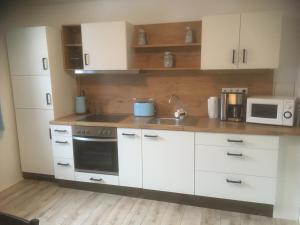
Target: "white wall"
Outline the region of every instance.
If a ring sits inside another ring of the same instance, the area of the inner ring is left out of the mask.
[[[0,191],[14,184],[22,179],[21,175],[19,155],[17,135],[16,128],[14,107],[13,106],[12,93],[8,68],[8,64],[6,56],[6,49],[3,34],[0,29],[0,101],[2,113],[5,125],[5,128],[4,132],[0,132]]]

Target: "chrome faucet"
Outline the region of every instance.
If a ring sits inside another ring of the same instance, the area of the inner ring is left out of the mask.
[[[177,119],[184,119],[187,114],[187,113],[184,109],[183,105],[179,97],[178,96],[173,94],[169,99],[169,103],[172,104],[174,104],[176,108],[176,111],[174,113],[174,117]]]

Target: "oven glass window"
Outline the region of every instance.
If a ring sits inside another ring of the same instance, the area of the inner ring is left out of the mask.
[[[264,104],[252,104],[252,108],[251,115],[252,117],[265,118],[273,119],[277,119],[277,115],[278,105]]]
[[[118,163],[117,146],[117,142],[96,142],[90,141],[86,142],[86,141],[73,140],[74,152],[75,169],[78,171],[95,172],[113,174],[118,174]]]

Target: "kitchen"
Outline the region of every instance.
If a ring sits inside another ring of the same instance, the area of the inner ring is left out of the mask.
[[[5,51],[1,49],[1,70],[5,76],[1,77],[5,99],[1,100],[1,109],[4,116],[4,126],[3,138],[9,143],[2,148],[16,149],[3,154],[3,170],[11,171],[2,190],[22,179],[35,175],[45,175],[38,178],[54,180],[54,175],[59,185],[73,188],[120,194],[154,200],[162,200],[176,204],[182,204],[295,220],[299,218],[299,128],[286,126],[263,125],[241,122],[233,122],[208,119],[208,98],[214,96],[221,97],[222,88],[247,88],[247,96],[270,95],[297,97],[298,90],[297,79],[299,72],[299,48],[295,28],[298,23],[280,27],[273,16],[266,18],[271,4],[274,12],[279,10],[292,15],[297,14],[297,3],[280,1],[275,6],[269,1],[233,9],[236,5],[232,2],[213,10],[213,3],[201,3],[191,2],[200,12],[193,11],[193,6],[185,7],[180,3],[172,4],[166,0],[162,6],[166,9],[172,8],[175,13],[165,17],[156,10],[154,3],[145,2],[137,7],[134,2],[127,2],[132,13],[128,16],[126,10],[118,9],[126,3],[103,1],[72,2],[64,1],[54,4],[47,2],[25,6],[19,2],[8,6],[1,21],[6,37],[1,35],[1,46],[8,49],[8,63]],[[110,155],[114,166],[104,173],[91,173],[92,162],[82,165],[78,155],[86,153],[88,142],[82,142],[82,138],[96,138],[110,139],[114,154]],[[155,119],[133,116],[133,98],[144,99],[152,98],[155,103]],[[258,63],[251,65],[243,62],[251,59],[251,52],[244,52],[243,42],[251,45],[250,34],[262,32],[261,26],[266,30],[267,39],[256,39],[254,45],[259,51]],[[24,45],[24,35],[5,32],[20,27],[38,26],[40,30],[35,30],[34,41]],[[39,71],[33,71],[26,59],[27,54],[41,50],[48,51],[47,56],[38,56]],[[249,183],[248,178],[255,178],[256,191],[239,192],[238,183]],[[75,114],[75,96],[77,96],[77,110],[88,109],[90,113],[111,116],[98,118]],[[81,52],[81,64],[68,62],[70,49]],[[175,59],[173,67],[164,67],[164,53],[170,51]],[[174,112],[179,109],[179,115],[186,113],[186,119],[197,118],[190,123],[174,120]],[[138,35],[142,27],[149,41],[146,45],[138,45]],[[186,47],[185,40],[188,26],[195,34],[193,43]],[[258,19],[259,11],[264,19],[243,24],[243,17],[250,18],[254,13]],[[242,158],[246,159],[252,154],[259,159],[255,164],[241,164]],[[98,12],[102,7],[120,13],[113,15],[103,10],[100,17]],[[19,146],[21,150],[21,161],[22,169],[18,169],[18,150]],[[217,184],[218,177],[229,184],[230,189],[226,189],[223,183]],[[106,44],[93,37],[106,35]],[[36,83],[28,81],[25,76],[41,79]],[[236,154],[226,161],[220,154]],[[6,157],[13,162],[10,170],[5,164]],[[74,34],[64,39],[64,28]],[[86,99],[86,107],[78,102],[83,99],[83,94]],[[128,115],[122,118],[111,117],[112,114]],[[230,50],[224,65],[225,49]],[[63,15],[68,9],[73,15]],[[13,64],[15,57],[20,64]],[[96,128],[88,131],[85,127]],[[16,110],[16,123],[13,115]],[[37,153],[36,148],[44,150]],[[156,19],[151,13],[158,14]],[[10,78],[12,82],[12,91],[10,87]],[[54,12],[61,16],[54,17]],[[114,22],[127,20],[131,22]],[[143,9],[145,15],[140,15]],[[38,110],[44,110],[41,115]]]

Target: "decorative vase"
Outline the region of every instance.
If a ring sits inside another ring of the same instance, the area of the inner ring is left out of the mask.
[[[138,32],[138,45],[145,45],[147,44],[146,35],[146,34],[143,28],[140,28]]]
[[[193,33],[192,29],[188,26],[187,25],[186,30],[185,43],[188,44],[194,43],[193,42]]]

